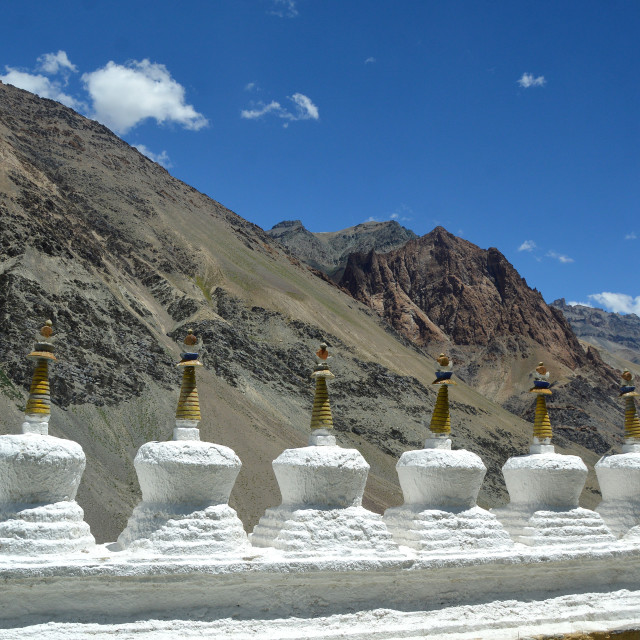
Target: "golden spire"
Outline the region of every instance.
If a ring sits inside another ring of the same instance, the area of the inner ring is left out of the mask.
[[[549,379],[549,373],[543,362],[540,362],[533,373],[534,377],[534,385],[530,390],[531,393],[537,394],[535,412],[533,436],[539,440],[549,440],[552,436],[552,430],[545,398],[546,395],[551,395]]]
[[[625,439],[640,439],[640,421],[638,417],[634,398],[639,395],[635,390],[635,386],[633,383],[633,375],[626,369],[622,375],[622,383],[620,389],[620,397],[624,398],[625,402]]]
[[[440,385],[429,428],[431,432],[439,434],[447,434],[451,432],[448,390],[448,386],[456,384],[452,379],[452,364],[449,358],[442,352],[437,359],[438,366],[436,370],[436,378],[432,384]]]
[[[198,393],[196,383],[195,367],[203,365],[198,359],[198,351],[197,353],[198,340],[190,328],[184,340],[185,350],[181,355],[183,360],[176,366],[184,366],[182,384],[176,414],[176,420],[200,421],[201,417]]]
[[[336,377],[329,370],[327,360],[331,357],[327,349],[326,343],[322,343],[319,349],[316,353],[317,363],[311,376],[316,382],[315,393],[310,426],[311,430],[320,429],[333,429],[333,422],[326,381]]]
[[[54,355],[53,332],[51,320],[47,320],[44,326],[40,329],[39,334],[36,339],[35,349],[26,358],[36,361],[36,365],[33,375],[31,384],[29,397],[26,407],[25,414],[32,416],[50,416],[50,389],[48,375],[48,367],[49,361],[57,361]]]

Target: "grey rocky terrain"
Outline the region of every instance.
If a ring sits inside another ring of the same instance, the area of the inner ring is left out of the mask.
[[[552,306],[560,310],[569,323],[577,336],[587,342],[619,357],[640,365],[640,318],[635,314],[624,314],[608,312],[602,309],[594,308],[583,305],[568,305],[564,298],[553,301]]]
[[[349,255],[356,252],[367,252],[371,250],[385,252],[402,246],[409,240],[417,237],[414,232],[402,226],[394,220],[381,222],[373,221],[365,222],[352,227],[332,232],[310,232],[302,224],[300,220],[281,221],[265,233],[268,234],[290,250],[292,254],[307,264],[331,277],[335,281],[339,281],[345,269]]]

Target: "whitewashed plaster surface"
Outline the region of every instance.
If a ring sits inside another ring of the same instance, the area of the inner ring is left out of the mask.
[[[434,443],[432,447],[404,452],[396,466],[405,501],[402,506],[388,509],[384,515],[384,521],[397,543],[424,552],[460,549],[470,550],[491,548],[496,549],[513,547],[513,542],[504,528],[494,515],[476,505],[476,501],[486,469],[480,457],[466,450],[450,450],[451,440],[432,438],[426,444]]]
[[[603,498],[596,510],[602,517],[607,525],[616,536],[621,536],[640,523],[640,453],[635,451],[616,455],[605,456],[595,465],[595,469]]]
[[[381,516],[363,508],[361,503],[369,467],[359,451],[330,445],[285,450],[272,464],[282,495],[282,505],[268,509],[250,536],[251,543],[258,547],[272,547],[293,554],[307,553],[348,555],[397,554],[397,547]]]
[[[578,507],[578,500],[587,476],[587,469],[580,457],[547,452],[509,458],[503,467],[503,473],[511,501],[507,506],[492,510],[515,541],[525,544],[546,547],[554,545],[576,546],[595,544],[609,544],[614,538],[599,513]]]
[[[216,444],[194,440],[175,440],[175,441],[145,443],[138,451],[134,463],[142,491],[142,501],[134,510],[125,529],[118,538],[118,547],[133,550],[141,550],[166,555],[190,555],[243,553],[249,545],[242,523],[236,513],[227,503],[242,463],[232,449]]]
[[[85,465],[85,457],[80,445],[74,442],[38,433],[25,433],[17,435],[0,435],[0,552],[13,554],[62,553],[90,548],[95,542],[88,525],[83,520],[84,513],[74,500]]]
[[[103,546],[87,554],[71,554],[46,561],[41,558],[1,557],[0,566],[3,588],[0,592],[0,638],[151,638],[186,637],[245,638],[449,638],[515,638],[533,634],[640,627],[640,544],[614,542],[606,549],[599,546],[579,550],[537,549],[523,546],[504,552],[487,551],[482,554],[444,553],[426,558],[404,548],[402,558],[355,558],[346,556],[292,559],[277,551],[255,549],[242,559],[224,561],[203,557],[173,561],[143,554],[113,553]]]

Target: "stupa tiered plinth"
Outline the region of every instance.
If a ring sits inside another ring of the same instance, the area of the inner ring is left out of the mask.
[[[324,342],[316,353],[317,364],[312,375],[316,383],[311,422],[311,433],[308,447],[286,450],[272,463],[282,496],[282,505],[267,510],[250,536],[251,544],[260,547],[273,547],[287,553],[305,555],[360,555],[397,554],[397,548],[380,515],[364,509],[361,504],[368,473],[370,467],[358,451],[337,446],[335,436],[331,435],[333,423],[326,381],[335,377],[328,368],[329,353]]]
[[[55,554],[87,550],[96,544],[88,526],[84,521],[84,512],[74,500],[86,462],[82,447],[75,442],[47,435],[50,411],[49,362],[55,362],[52,322],[48,320],[37,337],[35,348],[26,358],[36,361],[21,434],[0,436],[0,554]]]
[[[438,385],[438,393],[429,428],[429,435],[422,450],[406,451],[401,457],[396,466],[404,498],[404,505],[386,510],[384,520],[397,543],[424,552],[460,550],[505,549],[514,546],[511,538],[493,514],[477,506],[476,501],[486,470],[480,456],[465,450],[451,450],[448,386],[453,384],[450,359],[440,353],[434,385]]]
[[[202,365],[198,358],[196,338],[190,329],[184,341],[185,347],[179,366],[183,368],[183,378],[172,441],[146,443],[139,450],[134,461],[142,493],[142,501],[133,511],[126,528],[118,538],[120,549],[169,555],[200,555],[244,553],[249,546],[244,528],[235,511],[227,503],[241,466],[239,458],[230,448],[200,440],[198,424],[201,418],[196,380],[195,368]]]
[[[530,390],[536,397],[533,439],[529,455],[513,457],[507,460],[502,469],[511,503],[504,507],[492,510],[512,536],[514,541],[533,546],[569,545],[579,546],[613,542],[614,538],[599,514],[593,511],[579,507],[579,498],[587,477],[587,469],[583,461],[577,456],[557,454],[551,442],[552,430],[546,404],[546,396],[551,395],[549,373],[541,361],[534,372],[534,385]]]
[[[625,401],[625,440],[621,454],[602,457],[595,467],[603,499],[596,509],[613,533],[619,537],[629,532],[632,536],[640,536],[640,527],[636,526],[640,523],[640,421],[637,414],[635,399],[639,394],[635,390],[632,374],[628,371],[623,371],[620,397]],[[628,530],[635,528],[632,533]]]

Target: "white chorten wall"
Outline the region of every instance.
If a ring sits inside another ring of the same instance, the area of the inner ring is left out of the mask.
[[[510,458],[502,468],[511,502],[505,507],[492,510],[516,541],[529,545],[564,545],[577,546],[610,543],[614,538],[597,512],[579,507],[578,501],[587,476],[587,469],[582,460],[576,456],[557,454],[549,450],[544,452]]]
[[[364,509],[361,504],[369,466],[357,450],[343,448],[333,445],[315,445],[307,447],[286,450],[272,463],[282,496],[282,505],[268,509],[250,536],[251,543],[258,547],[272,547],[289,553],[337,556],[346,555],[396,554],[397,548],[380,515]]]
[[[478,455],[465,450],[451,450],[451,439],[432,437],[425,442],[425,449],[405,452],[396,466],[404,498],[404,505],[385,510],[384,520],[397,543],[424,552],[463,550],[506,549],[512,547],[513,543],[507,532],[493,514],[477,506],[476,501],[486,469]]]
[[[188,554],[243,553],[248,547],[247,536],[235,510],[228,506],[228,500],[241,466],[240,460],[232,450],[226,447],[196,440],[180,440],[148,443],[141,447],[134,461],[142,493],[142,501],[133,511],[126,528],[118,538],[118,543],[122,549],[176,555]]]

